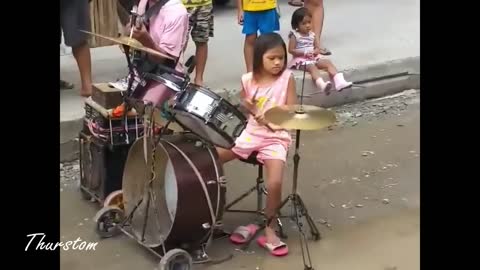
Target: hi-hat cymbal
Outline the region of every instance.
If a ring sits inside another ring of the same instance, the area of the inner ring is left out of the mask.
[[[164,54],[152,49],[148,48],[144,46],[137,40],[126,36],[122,36],[117,38],[110,37],[98,34],[87,31],[82,30],[82,32],[95,36],[109,40],[118,44],[128,46],[134,49],[142,51],[152,55],[156,55],[165,58],[174,60],[173,59],[172,57]]]
[[[328,110],[316,106],[306,105],[284,105],[271,108],[265,114],[265,119],[270,122],[286,129],[305,130],[318,130],[332,125],[336,120],[335,114]]]

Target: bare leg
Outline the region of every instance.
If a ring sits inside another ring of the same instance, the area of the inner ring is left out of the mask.
[[[78,46],[72,48],[72,51],[77,63],[79,69],[81,80],[82,88],[79,95],[86,97],[90,96],[92,91],[91,65],[91,60],[90,49],[88,44],[89,43],[85,42]]]
[[[217,153],[218,153],[220,162],[222,165],[228,162],[237,158],[237,155],[232,151],[231,150],[218,147],[216,147]]]
[[[281,202],[282,188],[282,180],[283,176],[284,162],[280,160],[275,160],[265,160],[264,164],[267,170],[267,188],[268,192],[265,213],[267,218],[276,217],[277,211],[279,206]],[[266,238],[268,243],[278,244],[280,240],[277,236],[275,232],[275,228],[273,227],[274,221],[272,221],[265,229]]]
[[[255,34],[250,34],[252,35],[247,35],[245,39],[244,50],[244,54],[247,71],[248,72],[252,72],[253,70],[253,54],[254,44],[257,37],[257,35]]]
[[[312,25],[313,31],[320,44],[321,44],[321,36],[323,28],[324,16],[324,9],[323,0],[305,0],[305,2],[304,6],[308,9],[312,16]],[[329,54],[328,50],[327,50],[321,46],[320,47],[323,55],[324,54]]]
[[[336,68],[330,60],[326,59],[322,59],[318,61],[317,60],[316,67],[318,67],[320,69],[326,69],[330,76],[331,77],[333,78],[338,72]]]
[[[327,95],[331,94],[330,93],[331,83],[327,81],[326,83],[321,76],[320,72],[317,66],[318,65],[312,64],[306,66],[306,70],[311,74],[313,80],[317,87]]]
[[[320,72],[317,67],[313,64],[310,64],[306,66],[306,71],[310,73],[312,78],[314,82],[319,78],[321,77]]]
[[[195,68],[196,72],[194,83],[198,85],[203,86],[203,76],[205,68],[208,55],[208,43],[206,42],[195,42],[196,48],[196,52],[195,56],[196,60],[196,64]]]

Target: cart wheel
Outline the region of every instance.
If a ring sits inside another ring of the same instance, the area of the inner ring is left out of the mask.
[[[171,250],[170,250],[164,255],[160,261],[159,266],[159,270],[190,270],[192,269],[192,265],[193,263],[192,258],[189,253],[188,254],[185,250],[179,249],[173,249]]]
[[[96,225],[96,231],[99,236],[103,238],[107,238],[112,237],[118,234],[120,230],[119,229],[118,225],[123,221],[124,217],[124,211],[118,207],[111,206],[105,207],[98,211],[94,218]]]
[[[124,210],[123,198],[123,194],[122,190],[118,190],[109,194],[105,199],[104,204],[103,206],[106,207],[112,206],[117,207],[122,210]]]

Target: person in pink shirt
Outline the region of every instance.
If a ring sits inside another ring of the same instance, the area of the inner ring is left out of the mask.
[[[267,33],[259,36],[254,46],[253,72],[245,73],[241,79],[241,93],[245,106],[254,114],[249,117],[247,126],[240,136],[236,139],[235,146],[231,149],[217,148],[221,164],[237,158],[247,159],[254,152],[258,152],[257,157],[258,161],[264,164],[267,170],[267,187],[268,193],[265,214],[268,220],[264,236],[258,238],[256,243],[269,250],[272,255],[279,256],[287,255],[288,251],[287,245],[281,241],[275,232],[273,221],[281,201],[283,171],[285,164],[288,150],[292,141],[289,131],[265,120],[263,114],[272,107],[283,105],[291,105],[297,103],[295,84],[291,69],[287,69],[287,55],[286,46],[281,36],[276,33]],[[239,227],[231,236],[230,240],[234,243],[242,244],[256,233],[258,226],[252,224]]]
[[[132,37],[139,41],[144,46],[168,55],[174,58],[176,64],[174,67],[178,72],[183,72],[183,51],[187,38],[189,21],[188,20],[188,12],[180,0],[169,0],[160,10],[157,14],[151,17],[149,23],[149,31],[142,23],[141,28],[134,27]],[[176,93],[157,81],[149,80],[145,87],[145,93],[142,99],[146,102],[151,102],[154,106],[162,105]],[[145,10],[146,5],[152,6],[159,0],[141,0],[139,4],[138,14],[143,14]],[[168,59],[163,58],[156,56],[148,56],[158,63],[171,64]],[[127,24],[127,33],[130,34],[130,26]]]

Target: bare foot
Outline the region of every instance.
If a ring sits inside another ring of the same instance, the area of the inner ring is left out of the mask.
[[[203,86],[203,79],[195,79],[194,82],[194,84],[199,86]]]
[[[271,227],[269,226],[265,228],[265,234],[267,242],[268,243],[275,245],[279,244],[280,242],[280,240],[276,234],[275,230]]]
[[[92,90],[91,88],[87,89],[85,89],[83,88],[80,92],[80,96],[85,97],[90,97],[92,94]]]

